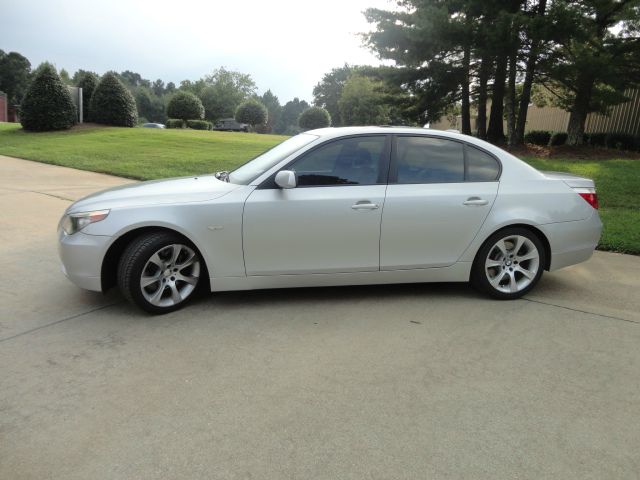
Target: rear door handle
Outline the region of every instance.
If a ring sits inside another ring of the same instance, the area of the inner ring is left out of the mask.
[[[359,201],[353,205],[352,206],[351,208],[355,210],[375,210],[379,208],[379,205],[371,202],[367,200],[362,200],[364,201]]]
[[[478,197],[469,197],[464,203],[463,201],[463,205],[470,206],[480,206],[487,205],[488,201],[484,199],[482,199]]]

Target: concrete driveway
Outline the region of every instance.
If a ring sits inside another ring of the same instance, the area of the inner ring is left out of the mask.
[[[200,300],[183,311],[160,317],[147,316],[125,303],[116,291],[105,296],[76,289],[59,271],[55,241],[56,223],[71,200],[126,180],[0,156],[0,464],[0,479],[35,479],[437,479],[638,479],[640,468],[640,258],[599,252],[588,263],[544,276],[535,293],[520,301],[501,302],[484,299],[465,285],[421,285],[289,290],[219,294]]]

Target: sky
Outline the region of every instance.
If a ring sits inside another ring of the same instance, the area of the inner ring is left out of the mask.
[[[344,64],[380,64],[376,56],[363,46],[358,34],[372,29],[361,12],[370,7],[392,9],[394,4],[389,0],[325,0],[321,1],[293,0],[100,0],[0,0],[2,27],[0,31],[0,49],[19,52],[28,58],[34,67],[43,61],[49,61],[72,74],[80,68],[97,72],[132,70],[151,80],[160,79],[178,84],[183,79],[196,80],[220,66],[250,74],[258,86],[259,94],[270,88],[283,103],[295,97],[311,101],[313,88],[325,73]]]

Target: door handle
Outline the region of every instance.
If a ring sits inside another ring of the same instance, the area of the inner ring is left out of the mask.
[[[469,197],[464,203],[463,201],[463,205],[470,206],[480,206],[487,205],[489,201],[480,198],[478,197]]]
[[[375,210],[379,208],[379,205],[371,202],[367,200],[362,200],[364,201],[359,201],[353,205],[352,206],[351,208],[355,210]]]

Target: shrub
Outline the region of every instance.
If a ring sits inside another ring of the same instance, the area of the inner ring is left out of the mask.
[[[187,127],[192,129],[199,130],[210,130],[211,128],[211,123],[205,120],[187,120]]]
[[[629,134],[621,133],[609,133],[606,138],[606,147],[608,148],[624,150],[634,150],[635,148],[636,140],[634,136]]]
[[[549,131],[539,130],[535,130],[526,133],[524,138],[525,142],[536,145],[547,146],[551,139],[552,133]]]
[[[184,128],[184,120],[180,119],[175,119],[171,118],[166,120],[166,128]]]
[[[86,121],[91,121],[91,110],[90,105],[92,96],[99,82],[99,77],[95,74],[91,72],[85,72],[82,76],[78,82],[77,87],[82,88],[83,120]]]
[[[90,109],[92,121],[103,124],[116,126],[133,127],[137,125],[137,109],[134,97],[113,72],[107,72],[100,81],[93,92]]]
[[[36,72],[35,76],[28,88],[22,101],[20,110],[21,124],[25,130],[42,131],[67,129],[76,124],[77,112],[68,89],[63,83],[54,67],[49,64],[43,64]]]
[[[319,128],[329,127],[331,124],[331,118],[329,112],[323,108],[317,107],[310,107],[301,113],[298,119],[298,125],[304,130],[309,130]]]
[[[203,119],[205,111],[201,100],[193,94],[188,92],[179,91],[172,97],[168,104],[167,111],[167,115],[171,118],[175,118],[184,120]]]
[[[554,132],[551,137],[549,144],[551,146],[558,146],[566,144],[568,136],[568,134],[564,132]]]
[[[592,146],[599,146],[603,147],[606,146],[607,137],[607,133],[590,133],[592,134],[588,134],[588,144]]]
[[[254,126],[266,124],[268,114],[265,105],[253,98],[242,103],[237,109],[235,115],[236,122],[244,123]]]

